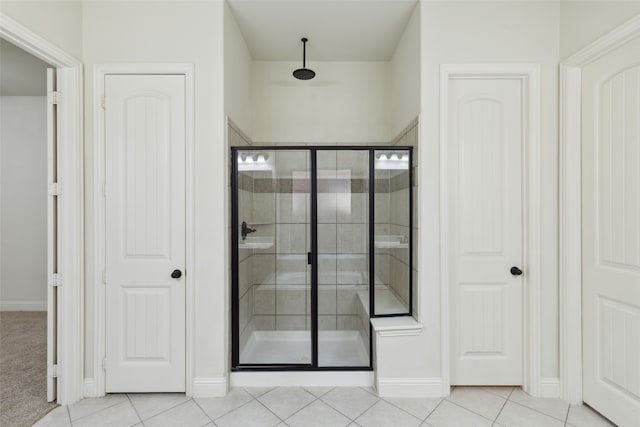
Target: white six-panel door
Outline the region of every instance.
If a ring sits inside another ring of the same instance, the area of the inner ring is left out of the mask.
[[[636,38],[582,69],[582,246],[583,309],[583,400],[620,426],[640,426],[640,38]]]
[[[523,139],[522,82],[518,79],[499,79],[458,78],[449,80],[448,97],[448,139],[447,143],[449,203],[450,278],[451,385],[521,385],[523,376],[522,351],[522,276],[511,275],[511,267],[522,268],[522,159]]]
[[[181,75],[106,75],[105,79],[106,217],[106,392],[176,392],[185,390],[185,110],[185,77]],[[171,276],[177,269],[183,274],[178,279]]]

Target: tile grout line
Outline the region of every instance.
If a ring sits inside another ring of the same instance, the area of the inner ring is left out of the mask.
[[[491,421],[493,420],[491,420],[485,416],[475,411],[463,406],[462,405],[451,400],[447,398],[442,399],[444,400],[448,400],[446,401],[468,411],[485,419],[486,420]]]
[[[171,410],[183,405],[187,403],[191,400],[194,400],[190,398],[190,399],[175,405],[169,408],[167,408],[161,411],[154,415],[149,417],[144,420],[140,421],[145,425],[146,425],[144,422],[152,419]]]
[[[70,414],[70,409],[69,411],[70,421],[73,425],[73,421],[77,421],[88,417],[94,415],[107,409],[111,408],[125,402],[118,402],[105,407],[100,409],[96,411],[78,418],[74,420],[72,420]],[[124,394],[126,397],[126,393],[121,393]],[[99,399],[101,398],[97,398],[95,399]],[[69,405],[66,406],[69,407]],[[105,395],[106,396],[109,394]]]
[[[251,398],[250,400],[242,404],[237,407],[230,410],[226,412],[212,420],[215,425],[215,420],[218,420],[223,417],[249,404],[253,401],[258,401],[258,399],[252,396],[250,393],[246,392]],[[265,392],[263,395],[266,394]]]
[[[427,416],[423,421],[423,423],[426,423],[428,418],[436,411],[445,399],[446,398],[440,398],[440,401]]]
[[[423,423],[433,411],[434,410],[439,406],[441,402],[438,402],[438,403],[434,409],[429,412],[427,416],[423,419],[420,418],[395,404],[391,402],[384,398],[379,398],[394,407],[400,410],[417,419],[421,419]]]
[[[200,405],[194,398],[189,399],[192,400],[194,403],[205,415],[214,425],[215,427],[216,423],[214,421],[209,415]]]
[[[282,422],[288,425],[286,422],[286,419],[289,419],[307,407],[314,403],[320,399],[302,387],[299,388],[305,391],[305,392],[314,397],[314,400],[300,408],[291,414],[285,419],[281,419]]]
[[[500,410],[492,422],[492,427],[496,425],[498,419],[504,409],[506,405],[509,401],[509,397],[510,397],[513,390],[512,391],[504,402]]]
[[[512,403],[520,406],[524,408],[529,409],[533,411],[553,419],[562,422],[564,421],[560,419],[536,409],[528,406],[526,405],[513,400],[508,401]]]
[[[69,407],[69,405],[65,405],[65,408],[67,412],[69,423],[70,426],[72,427],[73,425],[71,418]]]
[[[267,409],[267,411],[271,413],[278,419],[282,422],[286,424],[287,424],[281,417],[276,414],[271,410],[263,403],[258,399],[256,397],[255,401],[266,409]],[[244,404],[243,406],[245,406]]]
[[[568,404],[567,411],[565,418],[564,424],[565,426],[566,427],[568,423],[568,418],[571,407],[571,404]]]
[[[141,424],[142,422],[143,426],[144,424],[143,420],[138,412],[138,411],[128,393],[126,393],[127,398],[133,409]]]

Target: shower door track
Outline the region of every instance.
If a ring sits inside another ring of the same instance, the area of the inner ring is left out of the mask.
[[[368,151],[369,169],[368,201],[369,249],[369,318],[380,317],[395,317],[412,315],[413,309],[413,184],[413,146],[381,145],[372,146],[356,145],[350,146],[318,145],[314,146],[304,145],[281,145],[276,146],[256,145],[247,147],[231,147],[231,261],[232,265],[231,320],[232,330],[231,343],[232,355],[231,372],[272,371],[373,371],[373,340],[371,323],[369,326],[369,366],[318,366],[318,249],[317,230],[318,226],[317,209],[317,151]],[[238,151],[245,150],[278,151],[285,150],[308,151],[310,155],[311,174],[310,178],[311,190],[310,246],[309,259],[311,267],[311,337],[312,355],[310,364],[271,363],[267,364],[241,364],[239,360],[240,353],[239,302],[239,279],[238,198]],[[409,287],[408,312],[393,314],[375,314],[375,159],[376,150],[401,151],[408,151],[409,193],[409,231],[408,235]]]

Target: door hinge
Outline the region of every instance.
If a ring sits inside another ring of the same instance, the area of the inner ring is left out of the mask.
[[[61,192],[61,187],[59,183],[55,182],[56,183],[50,183],[48,189],[48,194],[52,196],[59,196]]]
[[[105,100],[105,96],[102,96],[101,99],[101,108],[104,109],[105,109],[105,104],[106,106]]]
[[[106,286],[107,281],[106,274],[106,270],[103,270],[102,273],[102,280],[103,284],[105,284]]]
[[[56,105],[60,103],[60,99],[61,97],[59,92],[57,91],[52,91],[48,93],[47,98],[49,104]]]
[[[106,183],[103,183],[102,186],[102,193],[103,197],[106,197]]]
[[[61,370],[59,366],[56,364],[48,366],[48,376],[52,378],[59,378],[61,374]]]
[[[102,361],[102,367],[103,371],[106,371],[107,370],[106,365],[106,358],[103,358]]]
[[[61,275],[57,273],[54,273],[50,275],[48,284],[52,287],[57,287],[62,285],[62,280]]]

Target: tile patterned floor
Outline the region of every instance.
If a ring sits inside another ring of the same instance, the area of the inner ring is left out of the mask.
[[[507,387],[455,387],[447,399],[379,398],[372,389],[352,387],[313,387],[309,388],[280,387],[276,388],[235,388],[223,398],[201,398],[191,399],[182,394],[115,394],[100,398],[83,400],[73,405],[57,407],[35,425],[60,427],[69,426],[179,426],[260,427],[264,426],[321,427],[325,426],[400,427],[409,426],[454,427],[499,426],[508,427],[605,427],[614,425],[585,405],[569,405],[557,399],[539,399],[530,397],[519,388]]]

